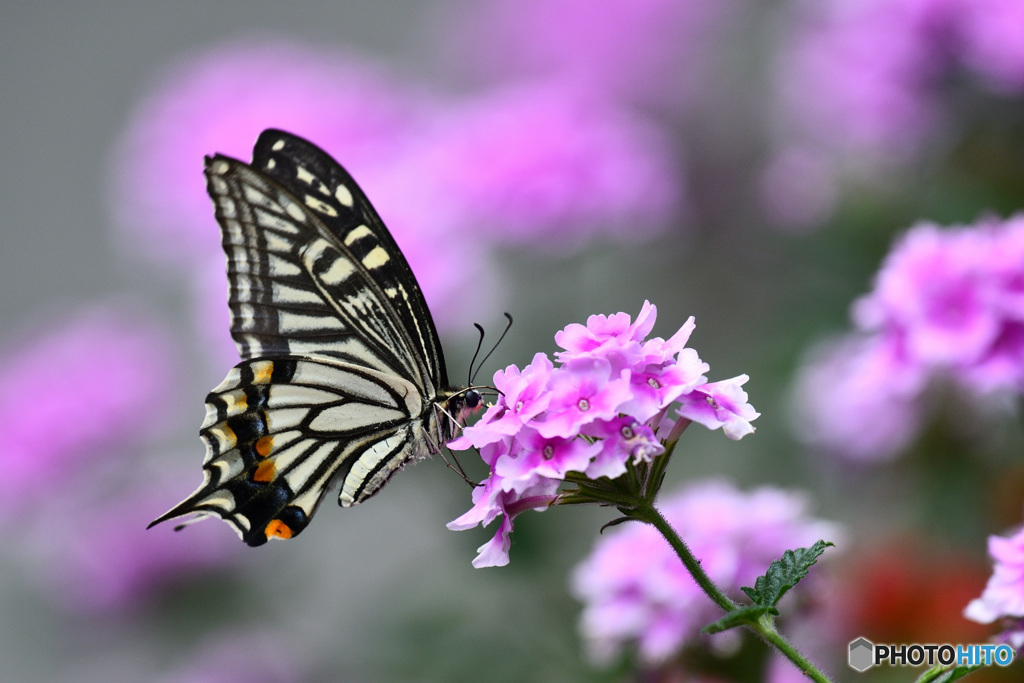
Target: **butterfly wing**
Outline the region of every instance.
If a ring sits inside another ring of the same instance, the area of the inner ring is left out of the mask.
[[[316,146],[301,138],[276,130],[267,130],[259,137],[254,150],[253,167],[259,169],[300,200],[345,247],[353,260],[367,268],[377,289],[377,298],[391,305],[386,315],[372,315],[362,321],[387,340],[395,331],[404,336],[404,346],[414,350],[421,369],[427,373],[420,386],[447,387],[448,380],[442,351],[433,320],[416,279],[401,251],[368,199],[346,170]]]
[[[188,498],[152,524],[194,513],[188,523],[212,515],[225,519],[249,545],[260,545],[272,537],[290,538],[303,530],[334,479],[341,479],[340,504],[353,506],[374,494],[396,471],[413,458],[434,452],[451,436],[449,423],[437,419],[436,403],[450,396],[442,352],[429,310],[405,258],[360,189],[344,169],[318,148],[292,135],[271,129],[259,136],[251,165],[220,155],[207,159],[206,174],[227,256],[232,335],[244,359],[207,398],[207,417],[200,434],[206,445],[203,484]]]
[[[206,173],[227,256],[232,335],[243,359],[283,354],[317,354],[414,377],[425,396],[448,383],[440,345],[426,302],[406,260],[361,190],[345,170],[317,147],[288,133],[266,130],[257,141],[252,166],[219,154],[207,160]]]
[[[281,357],[246,361],[233,368],[224,381],[207,398],[207,415],[200,433],[205,444],[204,481],[190,497],[153,523],[194,513],[189,523],[214,515],[228,522],[248,545],[261,545],[271,537],[290,538],[304,530],[333,480],[341,479],[340,503],[353,506],[375,493],[399,467],[416,454],[425,426],[419,421],[422,400],[413,383],[369,369],[328,359]]]

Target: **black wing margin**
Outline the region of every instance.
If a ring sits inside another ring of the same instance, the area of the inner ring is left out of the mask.
[[[411,414],[420,409],[421,399],[413,384],[353,365],[298,357],[246,360],[230,371],[226,379],[206,399],[207,414],[200,433],[206,447],[203,483],[186,499],[149,525],[193,514],[182,526],[213,515],[227,521],[247,544],[257,547],[273,537],[292,538],[305,528],[334,480],[341,479],[340,503],[345,506],[359,504],[377,492],[396,471],[419,455],[421,422]]]
[[[435,387],[449,387],[443,354],[433,320],[417,281],[405,257],[368,199],[349,173],[322,149],[301,138],[280,130],[268,129],[260,135],[254,148],[252,167],[271,178],[303,203],[350,253],[354,259],[367,267],[382,295],[391,305],[410,346],[416,349],[429,374],[429,381]]]

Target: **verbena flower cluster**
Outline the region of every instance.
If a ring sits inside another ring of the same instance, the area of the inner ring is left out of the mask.
[[[995,563],[993,573],[980,597],[970,602],[963,613],[966,618],[982,623],[1003,622],[1004,628],[1001,638],[1018,650],[1024,646],[1024,528],[1008,538],[993,535],[988,538],[988,551]]]
[[[666,540],[653,526],[631,523],[606,532],[572,575],[572,590],[585,605],[579,626],[593,662],[608,663],[628,644],[635,643],[640,658],[650,665],[664,662],[698,639],[699,629],[721,616],[721,611],[702,592]],[[660,499],[658,508],[700,561],[703,569],[722,590],[736,599],[744,598],[740,586],[751,586],[786,549],[809,546],[819,539],[836,539],[840,532],[835,524],[808,516],[804,496],[768,486],[743,493],[724,481],[693,482],[683,490]],[[711,646],[727,647],[739,633],[731,631],[712,636]]]
[[[628,462],[648,461],[665,451],[661,441],[679,420],[698,422],[712,429],[722,428],[728,438],[738,439],[754,430],[749,422],[758,417],[742,388],[747,375],[709,384],[704,373],[710,369],[687,344],[695,325],[692,316],[670,339],[647,338],[655,323],[656,307],[646,301],[634,322],[627,313],[591,316],[585,325],[571,324],[555,335],[557,365],[541,352],[522,371],[514,364],[494,374],[494,387],[501,393],[496,403],[473,425],[448,445],[453,449],[477,448],[490,469],[490,476],[473,491],[473,508],[447,526],[460,531],[503,517],[493,539],[479,548],[474,567],[507,565],[514,517],[527,510],[545,508],[557,500],[559,487],[569,473],[581,473],[590,479],[616,478],[626,473]]]
[[[862,459],[881,459],[894,455],[916,436],[923,417],[922,394],[934,378],[944,378],[975,397],[997,392],[1024,393],[1024,214],[1006,220],[984,219],[975,225],[945,228],[929,223],[917,224],[896,243],[876,277],[874,290],[853,305],[853,318],[860,332],[819,352],[797,380],[795,394],[798,410],[797,426],[806,440],[838,453]]]

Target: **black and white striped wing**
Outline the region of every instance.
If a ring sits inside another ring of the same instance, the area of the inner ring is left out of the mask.
[[[444,362],[433,321],[419,287],[406,260],[362,191],[341,166],[314,145],[285,132],[269,130],[259,136],[251,165],[219,155],[207,159],[206,174],[228,259],[229,305],[232,314],[231,331],[243,359],[284,354],[318,354],[414,378],[423,393],[448,384]]]
[[[249,545],[260,545],[272,537],[289,538],[303,531],[333,481],[341,481],[340,504],[354,505],[373,495],[405,462],[435,452],[451,436],[448,420],[439,421],[437,405],[452,396],[435,327],[419,287],[405,259],[363,193],[341,166],[312,144],[285,132],[270,130],[259,136],[251,165],[220,155],[207,159],[206,174],[227,257],[232,334],[244,359],[206,399],[207,415],[200,433],[206,447],[203,482],[191,496],[152,523],[194,514],[187,524],[212,515],[226,520]]]
[[[375,493],[418,449],[425,427],[418,419],[423,400],[413,384],[373,370],[331,360],[294,357],[245,361],[232,369],[225,380],[207,397],[207,415],[200,433],[207,448],[202,485],[191,496],[154,523],[187,514],[196,514],[190,522],[214,515],[227,521],[248,545],[261,545],[272,537],[289,538],[303,531],[333,481],[341,480],[340,504],[353,505]]]

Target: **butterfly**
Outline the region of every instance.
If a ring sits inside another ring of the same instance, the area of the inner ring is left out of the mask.
[[[405,463],[437,453],[453,436],[461,420],[483,400],[475,388],[451,387],[435,325],[419,286],[403,254],[360,188],[340,165],[311,142],[279,130],[266,130],[258,137],[250,164],[219,154],[205,159],[205,176],[226,251],[232,336],[243,359],[208,396],[200,435],[206,447],[202,484],[186,499],[149,525],[192,514],[179,528],[213,515],[226,521],[249,546],[260,546],[272,538],[292,538],[305,529],[333,482],[340,481],[339,503],[346,508],[371,498]]]

